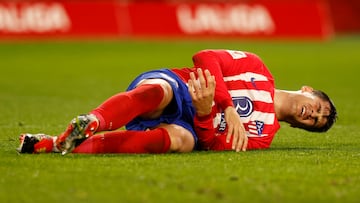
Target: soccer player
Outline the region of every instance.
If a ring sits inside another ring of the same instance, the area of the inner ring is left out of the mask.
[[[248,139],[247,149],[262,149],[270,147],[273,137],[280,127],[279,121],[283,121],[288,123],[293,127],[301,128],[313,132],[325,132],[332,126],[336,119],[337,115],[336,109],[333,103],[327,95],[323,92],[312,88],[308,86],[303,86],[299,91],[288,91],[275,89],[273,77],[265,65],[258,56],[254,54],[240,51],[222,50],[205,50],[196,54],[193,58],[195,66],[200,67],[206,67],[211,73],[215,75],[216,85],[215,106],[209,105],[212,97],[205,97],[200,91],[205,88],[205,83],[195,91],[190,91],[193,101],[198,113],[195,118],[195,130],[199,139],[200,148],[211,150],[227,150],[234,149],[238,151],[243,148],[236,146],[236,142],[230,145],[228,139],[232,137],[226,136],[228,128],[227,122],[235,119],[240,116],[242,125],[235,128],[244,130]],[[226,102],[232,102],[234,108],[228,109],[228,112],[221,110],[232,104]],[[189,87],[196,83],[194,76],[192,76]],[[201,112],[208,112],[208,114],[199,114],[199,108],[202,108]]]
[[[299,91],[284,91],[275,89],[273,78],[261,60],[254,54],[239,51],[221,50],[203,50],[193,56],[194,68],[168,69],[147,72],[136,78],[126,92],[115,95],[86,115],[81,115],[75,118],[64,133],[57,137],[52,137],[42,134],[25,134],[21,136],[20,152],[34,153],[55,151],[85,153],[154,153],[177,152],[189,152],[196,148],[214,150],[239,150],[268,148],[279,126],[278,120],[290,123],[292,127],[297,127],[312,131],[327,131],[335,121],[336,111],[332,101],[322,92],[313,90],[308,86]],[[196,78],[194,74],[196,67],[200,83],[196,82]],[[115,131],[124,125],[128,130]],[[189,81],[189,92],[185,82]],[[207,69],[204,76],[201,69]],[[197,136],[194,131],[194,117]],[[192,104],[197,110],[196,117]],[[94,134],[103,131],[114,131],[109,132]],[[208,105],[214,100],[214,105]]]

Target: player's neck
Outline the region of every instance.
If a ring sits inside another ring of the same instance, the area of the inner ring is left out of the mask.
[[[280,121],[286,121],[286,120],[288,113],[288,109],[289,103],[288,99],[289,95],[289,92],[283,90],[275,89],[274,98],[274,107],[276,116],[279,122]]]

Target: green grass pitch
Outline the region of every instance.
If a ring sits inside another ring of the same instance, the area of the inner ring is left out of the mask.
[[[0,42],[0,203],[25,202],[152,202],[156,203],[167,202],[293,202],[358,202],[360,189],[360,103],[359,84],[360,66],[360,36],[352,37],[339,37],[334,40],[324,42],[308,41],[246,41],[226,40],[222,41],[200,40],[182,40],[177,42],[169,40],[93,41]],[[14,150],[18,145],[18,134],[26,132],[33,133],[42,132],[57,134],[63,131],[71,119],[78,114],[87,112],[115,93],[123,91],[134,77],[143,71],[157,68],[191,66],[191,55],[199,50],[209,48],[224,48],[251,51],[260,55],[275,77],[277,88],[295,90],[306,84],[325,91],[333,98],[339,113],[339,118],[333,129],[325,134],[314,134],[291,128],[284,123],[274,140],[270,150],[250,151],[245,153],[225,152],[197,152],[185,154],[147,155],[79,155],[71,154],[64,156],[58,154],[20,155]]]

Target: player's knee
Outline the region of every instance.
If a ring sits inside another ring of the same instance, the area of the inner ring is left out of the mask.
[[[164,128],[168,129],[167,130],[169,134],[171,142],[170,149],[171,152],[190,152],[193,150],[195,142],[192,134],[191,133],[191,132],[180,126],[174,125],[170,125]]]
[[[166,80],[162,79],[147,79],[143,81],[138,85],[152,84],[159,85],[162,89],[162,99],[157,109],[157,111],[163,110],[172,100],[173,98],[173,90],[171,86]],[[160,94],[159,95],[160,97]]]
[[[193,148],[194,144],[194,140],[192,136],[186,133],[180,133],[182,134],[177,133],[176,136],[170,136],[171,142],[170,151],[173,152],[191,152]]]

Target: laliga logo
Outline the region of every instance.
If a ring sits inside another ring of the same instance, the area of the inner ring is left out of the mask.
[[[235,97],[234,96],[233,101],[235,108],[240,116],[241,117],[248,117],[253,111],[253,104],[251,100],[247,97],[243,96],[239,97]]]
[[[31,2],[27,3],[18,3],[0,4],[0,32],[20,33],[33,32],[37,33],[54,32],[58,31],[61,32],[65,32],[69,30],[71,26],[71,22],[69,17],[65,9],[62,4],[54,2],[48,2],[42,3],[43,2],[34,3]]]
[[[179,6],[176,11],[177,18],[180,29],[185,33],[190,34],[195,34],[211,32],[219,34],[232,34],[236,33],[247,34],[272,34],[276,29],[274,21],[267,8],[262,5],[233,4],[223,5],[225,6],[206,4],[200,4],[193,7],[184,4]]]

